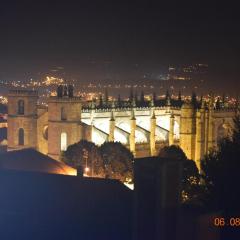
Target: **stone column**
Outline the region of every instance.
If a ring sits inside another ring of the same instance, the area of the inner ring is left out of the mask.
[[[208,137],[209,121],[209,112],[210,111],[206,110],[205,115],[205,119],[204,134],[204,154],[207,154],[208,152]]]
[[[200,172],[201,167],[200,162],[202,158],[204,155],[204,135],[203,137],[204,129],[204,116],[203,109],[199,110],[198,110],[196,114],[196,140],[195,157],[195,162]]]
[[[208,131],[208,145],[207,152],[212,148],[214,147],[214,142],[213,133],[214,129],[213,114],[213,108],[210,108],[209,112]]]
[[[110,142],[114,142],[114,135],[115,123],[114,114],[112,110],[111,115],[111,117],[109,123],[109,136],[108,141]]]
[[[136,120],[134,112],[134,110],[132,110],[130,122],[131,129],[129,143],[130,141],[130,150],[133,154],[135,157],[136,153],[135,138],[136,124]]]
[[[173,112],[170,117],[170,121],[169,136],[169,146],[173,145],[174,143],[174,117]]]
[[[155,156],[156,154],[156,141],[155,137],[156,125],[156,119],[154,109],[153,112],[151,119],[150,117],[150,154],[151,156]]]
[[[181,108],[180,125],[180,146],[186,155],[188,159],[190,159],[194,160],[195,156],[195,146],[196,140],[195,142],[196,132],[196,111],[193,104],[191,103],[184,103]]]

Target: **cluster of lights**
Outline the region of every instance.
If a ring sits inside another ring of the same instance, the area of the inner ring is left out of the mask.
[[[87,85],[83,85],[80,87],[85,88],[97,88],[101,89],[102,88],[112,88],[116,89],[125,88],[149,88],[153,89],[155,87],[152,85],[147,85],[145,84],[141,85],[133,84],[135,85],[125,84],[123,85],[119,84],[109,84],[105,85],[99,84],[90,83]]]
[[[0,96],[0,103],[3,104],[7,104],[8,103],[8,99],[6,97],[2,96]]]
[[[64,82],[65,81],[61,78],[59,78],[52,76],[46,76],[45,80],[41,83],[46,86],[54,85],[63,84]]]

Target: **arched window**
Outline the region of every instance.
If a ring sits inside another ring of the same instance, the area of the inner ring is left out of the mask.
[[[24,129],[22,128],[20,128],[18,132],[18,145],[24,145]]]
[[[24,115],[24,101],[23,100],[19,100],[18,103],[18,114],[20,115]]]
[[[64,107],[61,107],[61,120],[67,120],[67,117],[66,112]]]
[[[61,132],[61,151],[66,151],[67,149],[67,135],[64,131],[62,134]]]

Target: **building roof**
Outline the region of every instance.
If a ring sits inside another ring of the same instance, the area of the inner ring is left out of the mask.
[[[38,172],[55,174],[72,175],[76,175],[76,169],[72,168],[61,162],[55,160],[33,149],[22,149],[24,150],[13,151],[0,154],[0,169],[11,170],[29,171],[34,172]]]
[[[77,239],[86,239],[91,240],[96,239],[103,240],[131,240],[132,218],[132,196],[133,192],[126,187],[120,182],[116,180],[93,178],[88,178],[73,176],[68,176],[53,174],[46,174],[34,172],[10,171],[1,170],[0,173],[0,204],[1,208],[0,213],[0,219],[4,219],[1,223],[1,239],[24,239],[35,240],[40,239],[49,240],[56,239],[60,240]]]

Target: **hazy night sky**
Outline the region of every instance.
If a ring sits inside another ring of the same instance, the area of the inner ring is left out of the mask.
[[[137,1],[126,3],[122,1],[78,1],[82,3],[66,1],[46,3],[40,1],[24,2],[20,1],[11,3],[6,1],[1,3],[0,14],[0,79],[10,79],[14,78],[23,79],[33,76],[39,72],[49,71],[57,66],[63,66],[68,75],[79,76],[79,79],[102,79],[102,72],[113,72],[121,79],[139,70],[154,71],[170,64],[198,63],[209,63],[213,76],[212,81],[226,83],[226,78],[235,83],[239,78],[239,55],[238,46],[240,42],[240,26],[238,7],[227,0],[222,6],[217,2],[210,4],[203,1],[179,1],[169,4],[159,1],[151,3],[147,1],[143,2]]]

